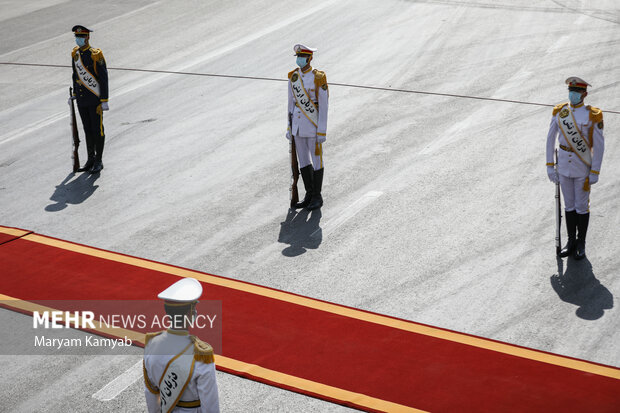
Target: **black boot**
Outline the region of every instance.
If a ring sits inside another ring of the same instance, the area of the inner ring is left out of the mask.
[[[324,169],[324,168],[314,171],[314,175],[313,179],[314,189],[311,200],[307,208],[310,211],[317,209],[322,207],[323,203],[322,195],[321,194]]]
[[[566,246],[562,249],[559,256],[562,257],[566,257],[571,255],[574,253],[576,245],[577,219],[577,215],[576,211],[565,211],[566,224],[568,239]]]
[[[78,169],[79,172],[90,171],[93,166],[95,162],[95,158],[94,156],[92,157],[89,156],[87,161],[84,165],[84,166]]]
[[[577,243],[574,256],[575,259],[578,260],[584,259],[586,255],[585,251],[586,237],[590,213],[584,214],[577,214],[578,220],[577,224],[578,230],[578,234]]]
[[[311,200],[313,192],[313,169],[312,165],[308,165],[300,169],[300,171],[306,192],[303,201],[299,202],[293,207],[297,209],[300,208],[304,208],[308,206]]]
[[[101,160],[97,159],[94,163],[89,172],[92,174],[98,173],[99,172],[104,168]]]

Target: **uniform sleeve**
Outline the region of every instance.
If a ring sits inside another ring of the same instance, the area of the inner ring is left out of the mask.
[[[600,173],[602,162],[604,150],[604,146],[603,123],[602,118],[600,123],[595,124],[591,127],[593,127],[593,145],[592,149],[593,153],[591,172],[596,174]]]
[[[161,411],[161,407],[158,400],[158,396],[155,394],[151,393],[147,387],[146,388],[146,384],[144,390],[147,407],[147,411],[150,413],[160,413]]]
[[[95,64],[97,65],[96,69],[97,71],[100,88],[100,102],[107,102],[109,97],[108,78],[108,73],[106,64],[105,59],[101,51],[100,53],[101,57],[99,58]]]
[[[215,363],[208,363],[196,362],[195,367],[195,372],[197,379],[196,383],[201,405],[199,409],[200,413],[220,413],[219,402],[219,397],[216,379]]]
[[[553,115],[551,122],[548,133],[547,137],[546,148],[546,166],[554,166],[555,164],[554,153],[555,143],[558,132],[558,126],[557,117]]]
[[[322,86],[318,88],[318,104],[319,108],[317,131],[317,135],[326,136],[326,132],[328,115],[328,109],[329,93],[326,81]]]
[[[288,98],[287,119],[287,132],[291,132],[292,128],[291,121],[293,111],[295,106],[295,102],[294,97],[292,91],[291,83],[290,78],[287,84],[288,88]]]
[[[77,76],[75,66],[73,62],[73,54],[72,52],[71,60],[72,74],[73,94],[75,97],[77,92],[76,91],[78,86],[77,81]]]

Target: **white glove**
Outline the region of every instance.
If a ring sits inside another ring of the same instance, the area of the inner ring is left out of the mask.
[[[318,135],[317,133],[317,143],[321,144],[325,142],[326,140],[326,136],[324,135]]]
[[[554,183],[555,184],[559,183],[559,178],[558,174],[553,166],[547,166],[547,173],[550,181]]]
[[[599,175],[598,174],[590,173],[589,176],[589,181],[590,185],[597,183],[599,179]]]
[[[109,108],[108,102],[101,102],[101,107],[102,111],[106,111],[110,109]]]
[[[290,130],[287,130],[286,135],[286,139],[290,141],[291,139],[291,134]]]
[[[71,95],[68,99],[68,104],[71,105],[73,100],[77,99],[76,98],[76,97],[72,95],[72,97]]]

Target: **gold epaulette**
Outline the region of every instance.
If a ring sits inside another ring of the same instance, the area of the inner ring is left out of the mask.
[[[319,87],[320,87],[327,84],[326,76],[325,72],[315,69],[314,68],[313,72],[315,76],[315,84]]]
[[[74,58],[76,54],[79,49],[79,48],[80,47],[76,46],[72,49],[71,56],[72,54],[72,58]]]
[[[556,105],[553,109],[553,116],[555,116],[561,109],[567,105],[568,105],[568,102],[567,102],[560,104]]]
[[[590,113],[589,117],[593,121],[591,122],[597,123],[601,122],[603,119],[603,113],[601,109],[591,106],[586,107],[589,109]]]
[[[161,332],[146,333],[145,335],[145,339],[144,343],[145,347],[151,339],[162,333],[164,331],[159,331]]]
[[[100,61],[105,61],[103,54],[101,50],[102,49],[92,48],[91,49],[91,56],[94,63],[98,63]]]
[[[214,354],[211,345],[207,343],[192,335],[191,338],[194,344],[194,359],[199,362],[206,363],[204,364],[209,364],[214,362]]]
[[[293,70],[288,73],[288,79],[291,79],[292,75],[298,70],[296,69]]]

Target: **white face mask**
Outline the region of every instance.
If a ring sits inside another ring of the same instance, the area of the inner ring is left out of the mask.
[[[307,64],[308,58],[304,56],[297,56],[296,62],[299,67],[302,68],[306,66]]]

